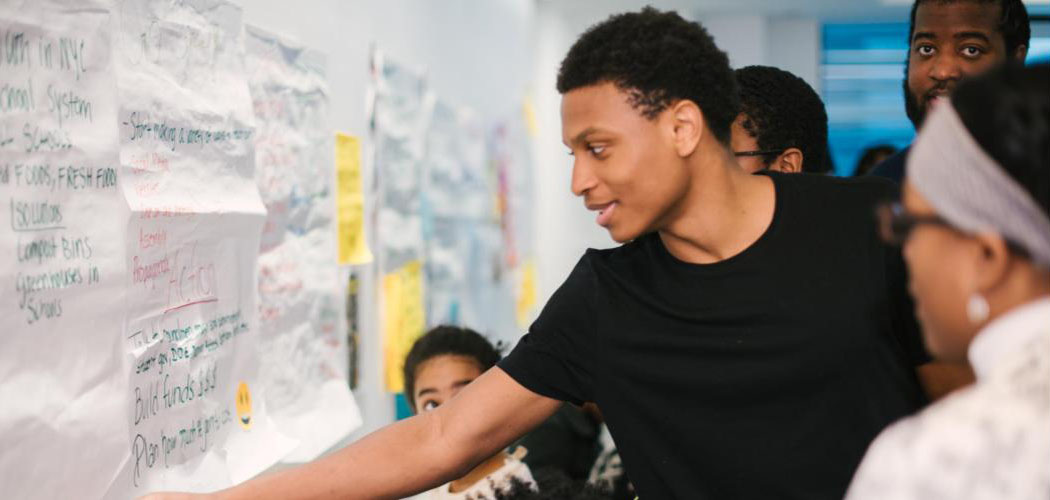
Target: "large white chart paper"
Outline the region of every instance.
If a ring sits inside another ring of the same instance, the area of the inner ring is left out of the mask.
[[[261,373],[267,407],[280,432],[300,440],[300,446],[284,459],[290,462],[307,461],[317,457],[360,425],[362,420],[348,386],[345,287],[338,270],[335,219],[335,198],[334,137],[329,126],[329,105],[324,56],[251,25],[246,30],[246,66],[256,121],[255,142],[255,177],[268,214],[262,235],[259,263],[259,298]]]
[[[111,21],[108,6],[96,2],[34,2],[0,5],[0,278],[4,291],[0,296],[0,494],[6,498],[100,498],[129,454],[126,361],[122,342],[125,270],[124,238],[128,211],[120,193],[115,88],[111,55]]]
[[[260,30],[248,29],[249,56],[240,8],[221,0],[35,0],[0,3],[0,282],[9,288],[0,299],[0,488],[3,498],[129,498],[160,489],[212,491],[249,478],[282,459],[296,461],[314,458],[361,423],[346,382],[345,285],[338,280],[333,212],[333,151],[323,59]]]
[[[426,145],[426,134],[436,98],[428,89],[422,73],[387,60],[378,51],[373,54],[373,67],[372,140],[374,144],[378,209],[379,269],[383,274],[390,273],[413,261],[423,258],[424,249],[420,194],[422,173],[422,163]]]
[[[265,399],[258,397],[258,329],[256,293],[256,264],[265,214],[254,177],[254,117],[244,66],[243,28],[240,8],[220,0],[173,2],[158,0],[126,0],[120,4],[115,52],[119,101],[118,122],[122,187],[131,212],[126,231],[127,299],[124,347],[130,359],[128,429],[131,453],[110,494],[118,497],[158,489],[210,490],[246,479],[275,463],[297,443],[277,433],[265,410]]]
[[[465,108],[459,108],[437,100],[433,109],[426,137],[426,150],[422,164],[421,215],[423,219],[427,294],[426,299],[428,325],[449,324],[462,324],[487,332],[491,330],[481,321],[484,313],[473,300],[476,296],[490,294],[490,289],[472,290],[471,276],[491,274],[500,265],[498,252],[489,255],[479,251],[483,230],[497,223],[492,184],[487,171],[485,139],[479,118]]]

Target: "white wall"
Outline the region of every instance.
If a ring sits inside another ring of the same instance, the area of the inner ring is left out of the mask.
[[[810,84],[819,95],[821,91],[820,64],[822,46],[821,23],[817,18],[772,18],[768,21],[766,64],[781,68],[798,76]]]
[[[753,65],[767,65],[767,18],[760,15],[728,14],[718,14],[714,15],[698,12],[697,17],[714,39],[717,45],[729,55],[731,66],[735,68]]]
[[[777,67],[793,73],[808,82],[819,94],[820,90],[819,63],[821,42],[820,21],[811,17],[789,17],[765,15],[713,14],[699,13],[697,17],[713,36],[717,45],[728,53],[731,65],[736,68],[752,65],[764,65]]]

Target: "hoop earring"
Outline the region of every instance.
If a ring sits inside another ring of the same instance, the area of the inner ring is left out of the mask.
[[[969,320],[975,324],[979,324],[988,319],[990,307],[986,299],[980,293],[974,293],[969,298],[966,309]]]

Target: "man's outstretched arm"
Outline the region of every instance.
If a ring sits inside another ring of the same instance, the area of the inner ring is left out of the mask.
[[[562,402],[530,392],[498,367],[489,370],[466,387],[456,396],[436,409],[396,423],[379,430],[337,452],[309,464],[252,480],[218,493],[218,499],[317,499],[328,498],[353,499],[402,498],[462,476],[478,463],[494,454],[553,414]],[[150,500],[167,496],[149,496]]]

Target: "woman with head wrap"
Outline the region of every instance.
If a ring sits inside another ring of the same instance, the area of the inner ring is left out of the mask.
[[[977,376],[977,383],[886,429],[869,448],[846,497],[850,499],[1050,499],[1050,132],[1050,66],[1004,68],[961,85],[949,103],[944,101],[930,114],[909,156],[901,202],[879,208],[884,237],[904,245],[904,253],[910,272],[910,285],[929,352],[942,360],[970,362]]]

